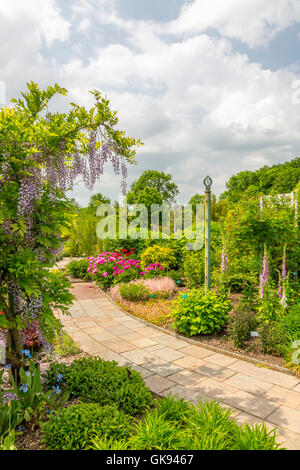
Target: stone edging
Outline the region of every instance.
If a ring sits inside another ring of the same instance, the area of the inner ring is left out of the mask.
[[[298,377],[293,371],[274,364],[270,364],[264,361],[255,359],[244,355],[226,350],[194,340],[195,339],[188,338],[176,333],[165,329],[159,326],[153,324],[130,313],[126,311],[121,309],[121,307],[114,302],[109,295],[92,281],[92,284],[104,294],[106,298],[112,302],[120,312],[129,316],[134,319],[139,321],[145,325],[150,326],[164,333],[193,345],[206,349],[211,350],[217,353],[221,354],[241,360],[245,361],[252,364],[277,371],[279,372]]]

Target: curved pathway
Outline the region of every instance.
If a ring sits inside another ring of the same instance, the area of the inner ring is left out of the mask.
[[[121,365],[128,365],[140,372],[147,385],[152,391],[162,395],[174,394],[195,402],[203,399],[203,395],[208,399],[216,399],[225,406],[235,409],[237,422],[259,423],[263,421],[271,428],[278,427],[279,439],[290,449],[300,449],[300,379],[291,375],[260,367],[238,359],[214,352],[201,346],[193,345],[183,339],[179,339],[123,312],[96,287],[88,288],[89,283],[80,282],[73,284],[73,292],[77,299],[71,309],[71,317],[61,316],[65,331],[74,339],[83,351],[97,355],[106,360],[114,360]]]

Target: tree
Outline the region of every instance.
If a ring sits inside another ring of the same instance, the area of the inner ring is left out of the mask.
[[[160,203],[172,204],[175,203],[175,198],[179,192],[177,185],[173,182],[170,174],[166,174],[155,170],[148,170],[143,172],[143,173],[138,180],[132,183],[129,193],[127,195],[127,200],[128,204],[145,203],[141,201],[147,200],[146,201],[148,205]]]
[[[71,189],[76,178],[82,176],[87,187],[92,188],[97,179],[103,172],[103,166],[106,161],[111,160],[116,173],[121,172],[123,177],[122,186],[125,190],[126,162],[133,163],[135,156],[134,146],[141,142],[126,136],[125,132],[114,129],[118,121],[115,111],[110,110],[108,99],[103,98],[98,91],[92,92],[96,103],[89,111],[71,102],[72,109],[67,113],[48,113],[48,103],[55,94],[66,95],[67,91],[56,84],[41,91],[36,83],[30,82],[19,100],[13,100],[12,108],[6,107],[0,110],[0,309],[0,327],[6,332],[6,353],[8,361],[17,375],[21,362],[22,341],[21,330],[37,319],[45,339],[53,339],[54,331],[62,327],[53,312],[59,309],[62,313],[66,313],[73,299],[68,289],[69,284],[63,276],[58,276],[49,270],[54,264],[57,251],[61,244],[60,234],[63,227],[68,227],[68,213],[73,210],[64,192]]]
[[[199,205],[204,204],[205,200],[205,196],[197,193],[190,198],[189,205],[192,205],[192,210],[194,215],[196,212],[196,206]]]
[[[300,158],[298,157],[288,162],[271,166],[272,167],[265,166],[255,171],[243,171],[231,177],[226,184],[227,191],[224,192],[220,197],[220,199],[228,198],[233,202],[239,201],[242,196],[246,195],[250,197],[262,194],[282,194],[291,192],[300,180]]]
[[[93,195],[90,197],[89,206],[94,208],[101,204],[110,204],[111,202],[109,198],[104,196],[100,193],[96,193],[98,194]]]
[[[192,210],[194,215],[196,212],[196,205],[200,205],[205,203],[205,196],[197,193],[193,196],[191,198],[189,202],[190,205],[192,205]],[[217,204],[216,197],[213,193],[211,196],[211,218],[212,220],[216,220],[216,206]]]

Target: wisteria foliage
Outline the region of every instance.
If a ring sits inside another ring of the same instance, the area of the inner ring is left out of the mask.
[[[65,200],[65,192],[72,189],[80,178],[90,190],[103,174],[105,163],[110,162],[116,175],[122,174],[121,186],[124,195],[126,192],[127,162],[133,162],[135,151],[132,147],[142,142],[126,136],[124,132],[115,130],[117,122],[116,113],[110,110],[109,101],[101,97],[100,93],[93,92],[97,104],[89,111],[74,104],[69,114],[50,113],[47,108],[49,100],[57,93],[65,96],[66,90],[56,85],[42,92],[36,84],[29,83],[27,92],[22,94],[23,100],[12,100],[15,104],[14,109],[8,108],[0,111],[0,209],[8,206],[8,200],[14,210],[4,210],[0,217],[0,240],[3,248],[7,247],[9,254],[16,253],[16,260],[22,250],[25,258],[31,251],[31,259],[47,266],[54,262],[60,246],[58,233],[51,233],[48,238],[55,240],[54,246],[42,246],[37,241],[44,235],[35,220],[42,204],[47,205],[50,219],[52,206],[54,211],[61,200]],[[31,321],[37,319],[43,308],[43,299],[41,293],[28,294],[13,269],[4,267],[0,271],[0,306],[5,309],[3,292],[6,285],[8,297],[11,301],[11,314]],[[17,141],[5,129],[5,125],[10,129],[13,122],[18,132]],[[11,203],[11,193],[15,203]]]

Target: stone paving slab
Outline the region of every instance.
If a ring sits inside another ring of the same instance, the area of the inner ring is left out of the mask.
[[[266,392],[273,387],[273,385],[256,378],[239,373],[237,373],[225,380],[225,383],[236,387],[240,389],[254,394],[255,395],[262,395]],[[272,399],[272,397],[269,398]]]
[[[115,360],[119,365],[131,367],[139,372],[151,390],[157,394],[182,397],[194,403],[215,399],[219,401],[222,407],[234,409],[239,423],[244,421],[256,423],[265,422],[270,429],[278,427],[279,442],[284,441],[285,446],[290,449],[300,449],[300,378],[263,367],[210,350],[202,344],[192,344],[188,341],[178,338],[123,312],[97,288],[88,288],[88,282],[73,283],[73,292],[77,299],[70,310],[71,316],[65,317],[58,315],[63,322],[65,331],[75,340],[83,351],[98,355],[105,360]]]
[[[267,420],[281,427],[285,428],[290,431],[300,434],[300,410],[296,410],[285,406],[280,406],[270,415],[269,415]]]

